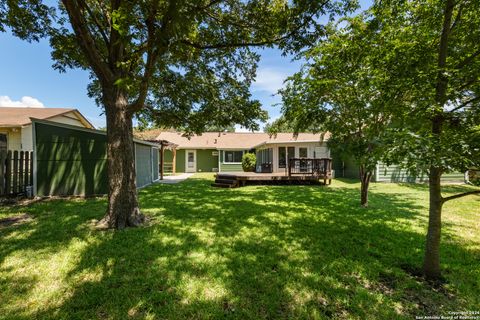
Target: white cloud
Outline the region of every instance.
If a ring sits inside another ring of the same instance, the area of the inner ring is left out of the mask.
[[[26,107],[41,108],[45,108],[44,104],[37,99],[34,98],[29,96],[24,96],[18,101],[11,100],[9,96],[0,96],[0,107]]]
[[[278,90],[283,87],[283,81],[290,75],[286,72],[282,72],[281,70],[269,68],[258,68],[256,80],[253,85],[254,90],[262,91],[266,91],[272,94],[276,94]]]
[[[253,132],[249,129],[245,128],[240,125],[235,125],[235,132],[244,133],[250,133]],[[253,131],[256,132],[260,132],[258,131]]]

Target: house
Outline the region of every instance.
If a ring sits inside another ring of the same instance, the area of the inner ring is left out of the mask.
[[[408,170],[401,166],[392,164],[388,165],[383,162],[379,162],[376,166],[372,178],[372,182],[413,183],[424,183],[428,182],[428,174],[421,172],[415,175],[407,171]],[[359,179],[359,168],[352,157],[342,158],[334,154],[332,155],[333,161],[333,169],[337,178],[342,178]],[[461,172],[450,172],[442,175],[441,181],[444,183],[463,183],[468,179],[465,179],[465,173]]]
[[[0,148],[5,148],[9,150],[28,151],[33,150],[33,139],[31,118],[41,119],[90,129],[94,129],[94,127],[77,109],[63,108],[30,108],[8,107],[0,107]]]
[[[300,133],[297,137],[290,133],[281,133],[271,136],[265,133],[209,132],[188,137],[178,132],[161,132],[155,140],[165,140],[177,145],[176,150],[164,150],[164,159],[166,166],[166,171],[181,172],[242,172],[241,158],[245,152],[254,152],[257,156],[257,172],[267,170],[271,172],[285,172],[287,168],[287,160],[293,158],[327,158],[331,156],[326,144],[329,134],[320,134]]]
[[[332,176],[359,179],[358,165],[350,158],[344,159],[332,153],[327,146],[330,134],[319,134],[301,133],[296,137],[289,133],[280,133],[275,136],[271,136],[266,133],[251,133],[209,132],[189,137],[177,132],[161,132],[155,140],[165,140],[177,145],[175,150],[164,150],[165,172],[242,172],[241,160],[244,152],[255,152],[257,157],[256,172],[288,173],[289,158],[305,159],[332,158]],[[429,178],[425,175],[413,176],[404,169],[397,165],[388,166],[384,163],[380,162],[376,167],[372,181],[377,182],[427,182]],[[443,174],[442,182],[465,182],[464,173],[458,172]],[[303,167],[298,160],[295,165],[301,174]]]

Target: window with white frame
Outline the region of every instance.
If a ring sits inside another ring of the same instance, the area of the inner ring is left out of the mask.
[[[240,151],[233,150],[229,151],[224,151],[224,157],[223,162],[226,163],[241,163],[244,151]]]

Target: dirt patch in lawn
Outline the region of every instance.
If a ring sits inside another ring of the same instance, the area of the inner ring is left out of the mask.
[[[14,216],[13,216],[1,219],[0,220],[0,228],[9,227],[7,226],[22,224],[20,223],[25,223],[30,221],[34,218],[33,217],[27,214],[22,214]]]

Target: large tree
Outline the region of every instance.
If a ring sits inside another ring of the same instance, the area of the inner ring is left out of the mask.
[[[442,195],[441,178],[443,174],[454,171],[461,171],[480,166],[480,48],[479,44],[480,34],[480,2],[465,0],[425,0],[421,1],[376,1],[371,10],[367,25],[376,27],[374,33],[363,33],[365,37],[353,37],[338,47],[339,52],[353,52],[357,57],[343,58],[337,62],[335,56],[328,56],[335,62],[330,65],[324,52],[320,52],[318,60],[322,62],[315,71],[319,75],[306,82],[302,78],[299,86],[287,88],[286,113],[290,112],[300,125],[311,122],[315,118],[328,125],[330,120],[324,117],[332,114],[341,103],[332,99],[324,108],[318,108],[323,99],[342,88],[349,88],[342,100],[352,95],[347,93],[357,91],[356,97],[365,97],[365,106],[379,106],[376,110],[364,110],[371,116],[388,114],[388,123],[379,134],[384,145],[390,144],[380,158],[389,163],[396,163],[415,173],[423,172],[429,175],[429,218],[423,267],[423,272],[428,279],[437,279],[441,277],[440,258],[441,218],[443,205],[448,201],[475,194],[480,194],[478,189],[447,196]],[[357,103],[353,100],[344,104],[346,109],[353,113],[343,113],[342,122],[334,123],[343,128],[330,127],[333,133],[343,130],[355,122]],[[371,82],[371,86],[360,86],[354,76],[363,71],[352,61],[370,61],[363,78],[359,77],[360,83]],[[329,75],[321,86],[332,84],[330,93],[318,88],[318,80]],[[370,128],[371,120],[358,121],[358,128]],[[351,76],[344,76],[345,63],[352,65]],[[336,68],[339,73],[338,78],[329,71]],[[311,99],[303,93],[311,91]],[[311,106],[309,101],[318,101]],[[308,84],[307,91],[302,86]],[[362,108],[358,111],[362,118]]]
[[[53,49],[54,67],[62,71],[68,68],[82,68],[91,72],[92,82],[88,90],[105,111],[107,126],[107,146],[109,187],[107,212],[102,223],[109,227],[120,228],[139,225],[144,219],[139,209],[136,191],[133,155],[132,120],[134,116],[145,116],[161,127],[181,127],[190,132],[200,132],[210,126],[224,127],[236,123],[248,128],[257,129],[257,119],[263,120],[266,116],[259,103],[250,98],[249,87],[255,76],[255,69],[259,56],[249,47],[278,45],[287,51],[297,49],[310,42],[322,32],[322,25],[317,22],[320,15],[339,13],[345,8],[332,1],[239,0],[152,0],[134,1],[118,0],[104,1],[82,0],[63,0],[56,6],[50,7],[38,0],[1,0],[0,5],[0,32],[6,25],[19,37],[33,40],[48,34]]]
[[[372,9],[382,29],[383,46],[388,49],[384,61],[391,75],[394,85],[384,88],[388,92],[403,92],[403,106],[396,109],[397,126],[390,131],[394,147],[391,160],[402,163],[412,170],[425,170],[429,177],[429,219],[423,270],[426,277],[430,279],[437,279],[441,276],[440,261],[441,219],[443,205],[448,201],[480,192],[475,190],[448,196],[442,196],[441,175],[452,171],[463,171],[480,164],[480,144],[478,133],[480,125],[480,27],[480,2],[467,0],[427,0],[423,1],[378,2]]]
[[[389,108],[385,106],[382,87],[385,74],[377,67],[383,55],[382,48],[371,44],[376,41],[377,27],[375,21],[367,21],[362,15],[355,18],[345,19],[336,24],[329,24],[326,40],[304,52],[302,56],[307,62],[303,67],[302,71],[289,78],[285,89],[281,90],[283,104],[282,107],[283,117],[267,129],[271,131],[287,126],[297,132],[307,130],[328,131],[332,134],[328,144],[334,154],[340,158],[353,158],[358,165],[361,184],[360,202],[362,206],[368,206],[368,188],[376,167],[386,148],[382,136],[390,122]]]

